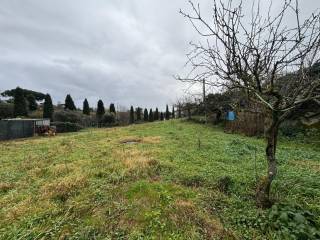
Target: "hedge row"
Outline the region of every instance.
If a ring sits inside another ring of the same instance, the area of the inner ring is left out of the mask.
[[[80,125],[76,123],[66,122],[53,122],[52,121],[51,126],[55,126],[56,128],[57,133],[60,133],[75,132],[79,131],[84,128]]]

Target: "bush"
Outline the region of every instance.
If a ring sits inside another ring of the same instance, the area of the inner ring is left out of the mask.
[[[72,132],[76,132],[82,129],[83,127],[80,125],[76,123],[66,122],[52,122],[51,125],[56,127],[57,134],[58,133],[63,133]]]
[[[291,138],[297,137],[297,136],[305,133],[305,130],[303,126],[297,122],[295,121],[286,121],[282,123],[280,127],[280,132],[283,136]]]
[[[272,207],[268,214],[268,222],[266,226],[266,230],[272,233],[276,233],[276,235],[281,237],[278,239],[320,239],[320,227],[316,220],[316,217],[308,211],[306,211],[297,206],[292,206],[283,204],[279,204]]]
[[[13,118],[14,116],[14,105],[12,103],[0,102],[0,119],[9,118]]]
[[[115,114],[113,113],[108,113],[106,114],[102,117],[101,123],[103,124],[110,125],[111,125],[115,124],[116,120],[115,118]]]
[[[92,118],[89,116],[85,115],[80,112],[68,110],[62,110],[54,112],[53,116],[53,120],[54,122],[58,122],[75,123],[82,126],[87,126],[91,125],[92,121]]]

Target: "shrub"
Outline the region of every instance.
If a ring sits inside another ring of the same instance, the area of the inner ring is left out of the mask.
[[[14,105],[12,103],[0,102],[0,119],[9,118],[15,117],[14,116]]]
[[[301,134],[304,134],[305,132],[305,130],[302,125],[297,122],[293,121],[284,121],[280,126],[280,132],[283,136],[291,138],[296,137]]]
[[[62,110],[54,113],[53,117],[53,121],[58,122],[64,122],[77,123],[81,122],[81,115],[76,112],[68,110]]]
[[[80,125],[76,123],[66,122],[52,122],[51,125],[56,127],[57,134],[58,133],[63,133],[72,132],[76,132],[82,129],[83,127]]]
[[[101,123],[104,124],[110,125],[115,124],[116,120],[115,118],[115,114],[113,113],[109,113],[105,114],[102,118]]]
[[[54,112],[53,117],[53,121],[56,122],[65,122],[76,123],[82,126],[87,126],[91,124],[92,120],[93,119],[89,116],[85,115],[80,112],[67,110],[62,110]]]
[[[297,206],[293,206],[282,204],[277,204],[272,207],[268,214],[268,220],[266,226],[266,232],[274,233],[281,238],[278,239],[320,239],[320,227],[316,220],[316,217],[308,211],[306,211]]]

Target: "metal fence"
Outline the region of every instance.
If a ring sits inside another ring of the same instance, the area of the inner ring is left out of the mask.
[[[0,120],[0,140],[8,140],[20,138],[25,138],[34,136],[36,129],[37,126],[44,126],[49,125],[50,127],[50,120],[34,119],[13,119],[9,120]]]

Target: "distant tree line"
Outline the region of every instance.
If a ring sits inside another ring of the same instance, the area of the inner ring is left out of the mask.
[[[21,117],[45,118],[57,123],[64,122],[72,124],[78,124],[84,126],[95,124],[97,127],[115,125],[117,121],[117,114],[115,104],[111,103],[108,110],[106,110],[104,103],[101,99],[97,102],[96,109],[90,107],[88,100],[84,98],[82,110],[78,109],[71,95],[67,94],[63,104],[54,105],[50,94],[45,94],[17,87],[16,89],[8,90],[2,93],[1,95],[10,99],[4,101],[0,101],[0,118]],[[152,109],[144,109],[140,107],[135,108],[131,105],[128,115],[128,124],[147,122],[162,121],[171,119],[176,117],[174,106],[171,113],[169,110],[169,106],[167,104],[165,112],[160,112],[158,108]],[[177,117],[181,117],[180,113]],[[42,101],[42,104],[37,102]]]

